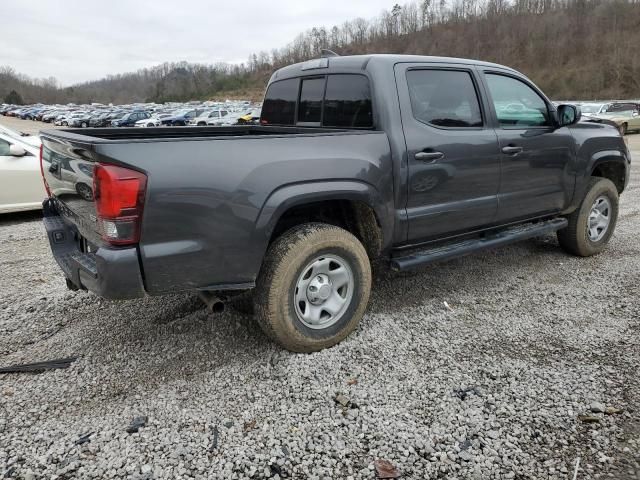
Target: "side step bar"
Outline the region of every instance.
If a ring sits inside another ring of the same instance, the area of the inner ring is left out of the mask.
[[[544,235],[564,228],[568,226],[568,221],[564,218],[558,218],[533,224],[520,225],[488,234],[480,238],[461,241],[424,249],[405,256],[391,257],[391,268],[398,271],[403,271],[435,262],[453,258],[531,238]]]

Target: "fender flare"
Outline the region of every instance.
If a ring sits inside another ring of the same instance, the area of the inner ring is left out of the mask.
[[[626,155],[619,150],[602,150],[592,154],[584,171],[584,176],[576,178],[576,186],[572,202],[572,210],[578,207],[579,203],[585,194],[586,185],[593,172],[597,166],[607,162],[613,162],[621,164],[625,167],[625,177],[628,178],[628,159]]]
[[[598,165],[607,162],[614,162],[621,163],[626,166],[628,162],[626,157],[622,151],[616,150],[603,150],[593,154],[590,159],[589,165],[587,169],[588,174],[590,175]]]
[[[392,236],[393,222],[388,220],[393,218],[392,213],[388,211],[388,205],[374,186],[365,182],[349,180],[331,180],[327,181],[296,183],[282,186],[271,193],[264,203],[258,215],[255,226],[256,242],[264,242],[265,250],[279,220],[285,212],[291,208],[310,203],[331,200],[359,201],[372,208],[381,227],[383,238],[383,248],[391,242]]]

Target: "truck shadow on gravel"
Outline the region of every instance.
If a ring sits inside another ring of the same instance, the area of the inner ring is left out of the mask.
[[[85,293],[78,293],[87,296],[85,309],[66,330],[77,329],[70,339],[72,352],[83,356],[81,363],[91,377],[111,379],[106,389],[98,383],[93,398],[120,396],[132,388],[142,385],[146,388],[227,368],[240,368],[244,365],[268,363],[273,355],[290,355],[268,339],[251,316],[228,308],[221,314],[211,314],[194,294],[183,294],[123,302],[105,302]],[[461,311],[460,301],[465,300],[464,312],[455,317],[460,328],[473,329],[487,312],[492,315],[493,303],[528,295],[534,287],[557,288],[558,280],[552,282],[555,267],[573,261],[559,249],[554,237],[543,237],[501,249],[465,257],[412,272],[400,274],[384,270],[376,272],[374,286],[368,311],[359,329],[343,343],[362,343],[376,325],[378,315],[397,316],[400,323],[404,313],[417,309],[427,322],[440,321],[440,316],[446,312],[445,301],[457,312]],[[501,352],[512,358],[528,357],[546,361],[566,351],[567,347],[560,338],[531,341],[525,352],[518,344],[507,342],[499,346],[500,331],[490,343],[496,355]],[[460,359],[484,353],[487,343],[477,342],[460,352]],[[425,335],[426,323],[421,332],[413,332],[416,323],[405,325],[411,335]],[[58,314],[63,314],[65,306],[61,305]],[[78,329],[77,323],[83,323],[82,328]]]

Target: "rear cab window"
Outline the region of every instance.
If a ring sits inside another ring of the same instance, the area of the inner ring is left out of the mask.
[[[360,74],[329,74],[329,75],[302,77],[273,82],[269,87],[265,96],[262,110],[261,125],[312,126],[320,126],[336,128],[348,128],[361,129],[374,127],[371,91],[368,78]]]
[[[295,117],[296,103],[298,96],[299,79],[296,78],[274,82],[269,86],[263,103],[261,123],[271,125],[294,125]]]

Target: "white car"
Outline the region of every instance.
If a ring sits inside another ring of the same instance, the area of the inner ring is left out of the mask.
[[[64,115],[56,119],[54,123],[57,126],[68,126],[72,121],[73,120],[77,118],[82,118],[86,117],[86,112],[73,112],[66,115]]]
[[[608,103],[586,103],[580,105],[582,116],[589,117],[595,117],[601,114],[606,113],[608,108],[611,105]]]
[[[139,120],[135,122],[134,127],[158,127],[162,125],[161,120],[171,116],[171,114],[160,114],[158,115],[154,115],[150,118]]]
[[[207,121],[207,125],[219,126],[223,126],[236,125],[240,117],[241,117],[247,114],[246,110],[241,112],[233,112],[229,113],[223,117],[217,118],[212,118]]]
[[[227,110],[219,109],[214,110],[206,111],[199,116],[189,121],[189,125],[196,126],[205,126],[210,123],[208,122],[222,119],[227,116],[229,112]]]
[[[31,136],[24,136],[0,126],[0,213],[14,212],[41,209],[43,199],[47,196],[41,174],[39,157],[40,145],[40,138]]]

